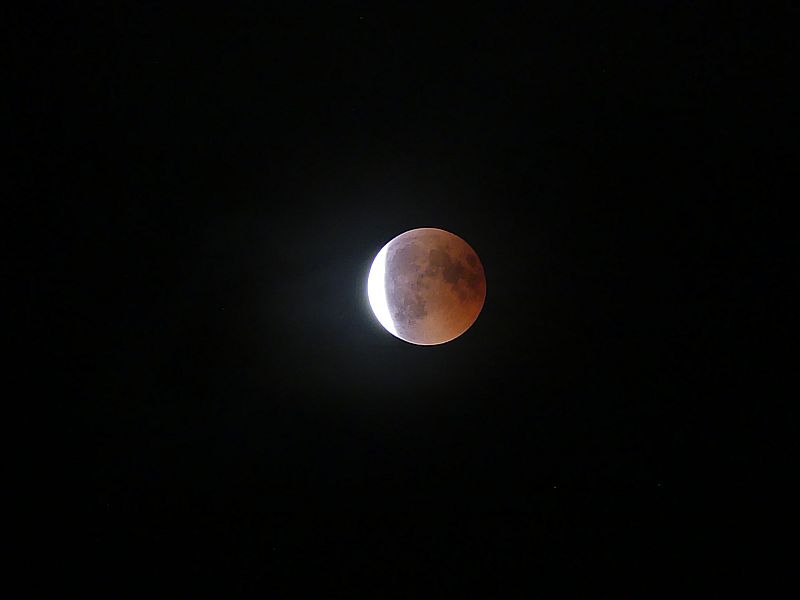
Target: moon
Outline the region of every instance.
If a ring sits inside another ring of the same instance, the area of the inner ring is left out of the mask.
[[[383,327],[393,335],[407,342],[418,345],[437,345],[452,341],[467,331],[476,320],[484,305],[486,293],[486,281],[483,266],[477,254],[467,242],[453,233],[438,228],[417,228],[398,235],[386,244],[374,258],[369,274],[367,288],[370,305],[376,317]]]

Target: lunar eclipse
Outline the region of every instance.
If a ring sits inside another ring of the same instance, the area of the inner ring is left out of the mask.
[[[386,244],[375,257],[368,278],[368,296],[372,310],[385,329],[398,338],[416,345],[437,345],[451,341],[460,336],[472,326],[482,309],[486,294],[486,281],[483,267],[476,253],[467,242],[452,233],[436,228],[417,228],[399,235]]]

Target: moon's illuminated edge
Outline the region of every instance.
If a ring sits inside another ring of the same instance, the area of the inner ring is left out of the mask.
[[[386,263],[389,244],[386,244],[375,257],[369,272],[367,289],[369,302],[373,312],[382,326],[394,336],[399,337],[391,316],[386,297],[385,280]]]

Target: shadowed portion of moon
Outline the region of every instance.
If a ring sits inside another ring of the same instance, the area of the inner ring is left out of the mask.
[[[484,304],[486,292],[486,283],[483,267],[474,250],[461,238],[444,230],[432,228],[419,228],[404,233],[391,240],[385,247],[384,289],[387,309],[394,329],[393,334],[406,341],[421,345],[433,345],[448,342],[462,335],[476,320]]]

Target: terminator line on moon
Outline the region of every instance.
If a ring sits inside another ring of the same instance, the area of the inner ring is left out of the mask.
[[[375,257],[368,278],[368,297],[372,310],[385,329],[402,340],[419,345],[436,345],[451,341],[464,333],[476,320],[485,302],[486,282],[483,267],[476,253],[463,239],[449,232],[434,228],[419,228],[402,233],[387,243]]]

